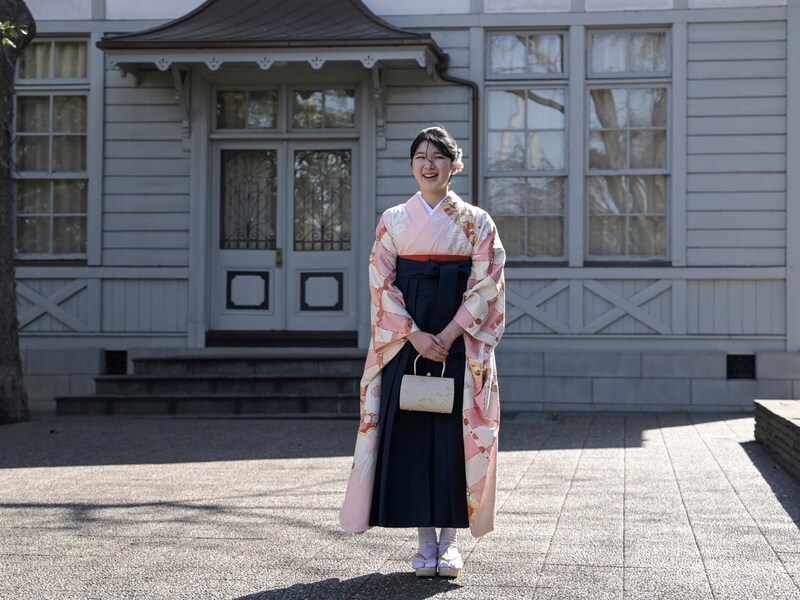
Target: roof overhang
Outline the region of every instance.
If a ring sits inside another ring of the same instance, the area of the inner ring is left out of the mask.
[[[311,45],[307,43],[300,47],[288,45],[274,47],[246,48],[242,47],[196,48],[104,48],[108,69],[118,67],[125,74],[154,66],[161,71],[167,71],[174,66],[185,68],[195,66],[204,66],[213,71],[218,71],[224,64],[256,66],[265,71],[276,65],[287,63],[308,63],[313,69],[320,70],[326,63],[343,62],[357,62],[368,70],[379,63],[407,61],[426,69],[431,77],[436,77],[436,68],[445,55],[439,49],[428,44],[352,44],[337,46],[326,44]]]

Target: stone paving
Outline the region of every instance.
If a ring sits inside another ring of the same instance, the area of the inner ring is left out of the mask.
[[[339,531],[336,519],[348,472],[356,421],[294,420],[46,418],[0,429],[0,597],[4,600],[43,599],[217,599],[244,600],[377,598],[518,599],[800,599],[800,485],[786,475],[753,440],[753,418],[740,415],[626,414],[524,414],[508,415],[501,429],[497,531],[479,540],[460,536],[466,566],[458,580],[415,580],[407,565],[416,543],[410,530],[373,530],[357,537]]]

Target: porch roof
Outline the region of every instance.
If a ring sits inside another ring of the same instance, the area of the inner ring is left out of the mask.
[[[105,51],[111,64],[154,63],[160,70],[167,70],[171,64],[204,62],[214,71],[224,62],[255,62],[265,70],[276,61],[307,61],[316,69],[329,60],[360,60],[368,69],[379,60],[415,60],[420,66],[432,69],[446,56],[431,36],[394,27],[373,14],[360,0],[209,0],[184,16],[152,29],[121,35],[105,37],[96,45]]]

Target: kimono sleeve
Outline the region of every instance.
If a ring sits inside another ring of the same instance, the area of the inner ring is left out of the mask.
[[[404,342],[406,337],[419,329],[407,311],[402,293],[395,285],[397,252],[391,234],[386,225],[385,216],[382,216],[377,226],[375,243],[370,255],[369,270],[369,283],[371,302],[372,347],[378,354],[387,351],[389,346],[400,341]]]
[[[485,213],[485,218],[479,230],[472,252],[472,267],[466,293],[463,297],[461,305],[454,318],[467,334],[492,348],[498,343],[504,330],[505,298],[504,270],[505,252],[497,233],[496,226],[489,215]]]

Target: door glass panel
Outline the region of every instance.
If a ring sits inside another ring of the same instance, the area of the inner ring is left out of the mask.
[[[223,150],[221,154],[221,249],[271,250],[276,248],[277,157],[276,150]]]
[[[294,251],[345,251],[351,248],[351,150],[299,150],[294,152]]]

